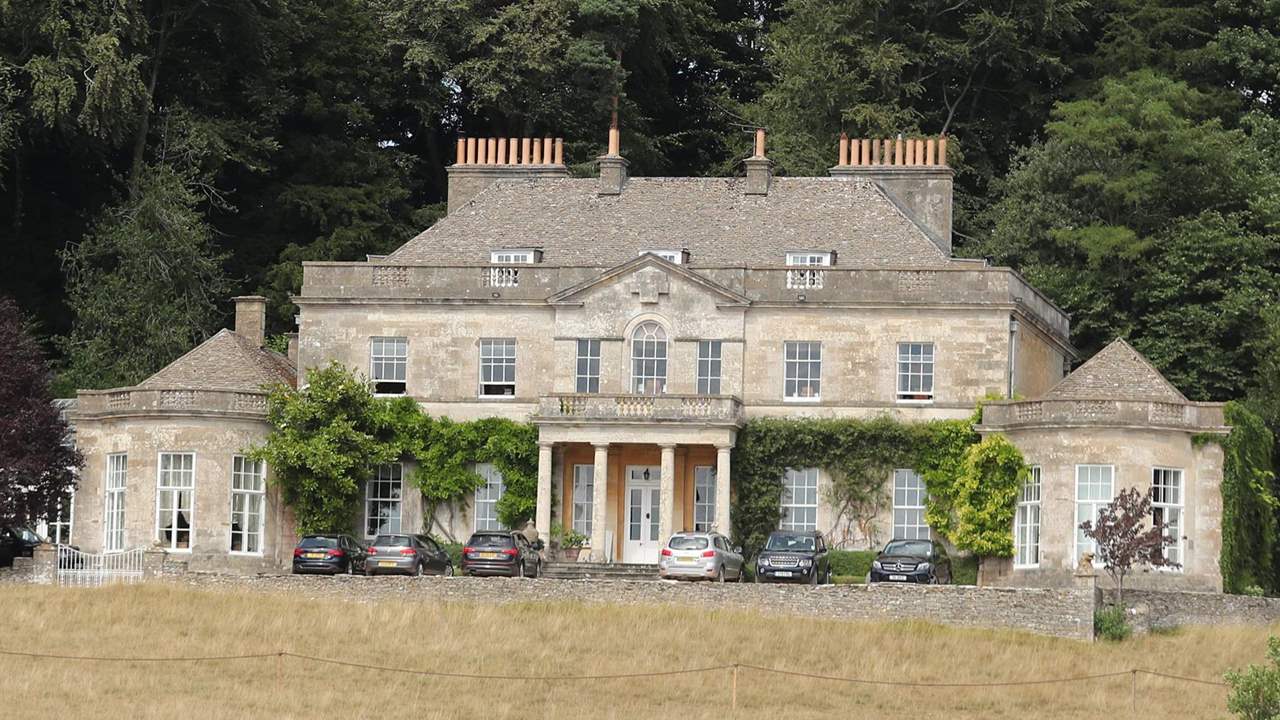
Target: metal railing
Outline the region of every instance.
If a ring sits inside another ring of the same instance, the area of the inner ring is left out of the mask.
[[[56,545],[57,565],[56,578],[59,585],[87,586],[94,587],[115,582],[132,583],[140,582],[144,575],[144,549],[140,547],[120,552],[102,553],[87,553],[65,545]]]

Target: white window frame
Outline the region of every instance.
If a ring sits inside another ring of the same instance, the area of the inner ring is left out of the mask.
[[[381,534],[397,534],[403,531],[403,510],[404,486],[403,463],[383,463],[375,468],[373,477],[365,483],[363,522],[361,532],[366,539],[372,539]],[[395,512],[388,512],[385,516],[379,515],[375,532],[370,533],[371,520],[375,519],[370,510],[384,508],[392,508]],[[385,487],[390,487],[394,484],[399,487],[397,493],[374,494],[379,492]]]
[[[195,452],[177,451],[160,451],[157,456],[157,472],[155,530],[154,537],[167,551],[177,553],[192,553],[196,531],[195,503],[197,458]],[[190,469],[168,470],[171,480],[174,472],[189,474],[190,485],[165,485],[165,460],[166,456],[190,458]],[[184,492],[189,496],[189,507],[185,510],[189,516],[188,525],[185,531],[187,535],[187,547],[178,547],[178,534],[177,521],[182,510],[179,500]],[[162,538],[164,512],[162,500],[166,492],[173,493],[173,502],[168,512],[171,530],[169,542]]]
[[[573,480],[571,502],[571,518],[572,530],[590,539],[592,532],[593,512],[594,464],[574,464],[573,469]]]
[[[925,515],[928,493],[923,477],[913,469],[907,468],[894,469],[893,483],[892,522],[892,539],[915,539],[932,540],[932,534]]]
[[[513,399],[516,393],[517,341],[513,338],[481,338],[479,342],[479,397],[487,399]],[[485,386],[506,387],[510,389],[509,393],[485,394]],[[494,371],[502,369],[502,381],[494,381]],[[485,382],[485,372],[487,368],[491,371],[490,382]],[[506,379],[506,368],[510,368],[510,380]],[[503,350],[499,355],[498,349]]]
[[[785,254],[785,262],[788,267],[786,278],[787,289],[822,289],[825,284],[825,268],[831,265],[832,254],[828,252],[818,252],[790,251]]]
[[[1014,526],[1014,568],[1034,568],[1040,565],[1040,541],[1042,482],[1041,466],[1035,465],[1030,467],[1028,479],[1021,484],[1016,503]]]
[[[1180,468],[1158,466],[1152,468],[1150,495],[1152,502],[1153,524],[1158,511],[1167,523],[1171,513],[1176,518],[1171,524],[1173,542],[1162,543],[1162,553],[1167,560],[1179,563],[1179,567],[1161,566],[1158,570],[1170,572],[1183,572],[1186,560],[1183,539],[1185,527],[1185,497],[1186,487],[1184,470]],[[1176,480],[1172,485],[1161,480]],[[1170,500],[1169,493],[1170,489],[1175,496]]]
[[[716,467],[711,465],[696,465],[694,469],[694,532],[711,532],[716,522]]]
[[[71,544],[74,525],[76,492],[73,489],[61,498],[56,505],[55,512],[52,517],[46,517],[40,525],[38,532],[42,530],[43,536],[57,544]]]
[[[104,535],[103,546],[105,552],[122,552],[125,548],[126,529],[125,516],[128,471],[128,453],[111,453],[106,456],[106,469],[104,481]]]
[[[783,358],[784,368],[784,389],[783,396],[784,402],[821,402],[822,366],[822,343],[818,341],[798,341],[784,341],[784,354]],[[801,378],[799,371],[802,364],[807,366],[809,372],[805,378]],[[802,394],[802,387],[813,393],[809,395]],[[799,357],[802,346],[805,350],[805,358]],[[790,383],[794,383],[793,394],[789,394]],[[813,359],[816,348],[817,359]]]
[[[406,337],[394,336],[375,336],[370,338],[370,378],[375,390],[375,395],[393,397],[407,394],[408,341]],[[398,392],[378,392],[378,383],[401,383],[404,387]]]
[[[723,355],[723,343],[719,340],[699,340],[697,349],[696,378],[695,390],[698,395],[722,395]]]
[[[475,466],[475,470],[486,482],[476,489],[474,499],[474,531],[491,530],[507,530],[499,520],[496,507],[497,503],[505,493],[505,481],[502,475],[492,463],[479,463]]]
[[[491,251],[490,263],[507,265],[516,264],[535,264],[537,253],[535,249],[529,248],[512,248]]]
[[[935,394],[936,345],[932,342],[905,341],[897,343],[896,380],[896,401],[901,404],[928,404],[934,402]],[[912,380],[918,380],[919,389],[911,390]]]
[[[780,517],[778,529],[804,532],[817,530],[817,517],[819,474],[818,467],[797,469],[787,468],[782,479],[782,493],[780,499]],[[803,513],[803,518],[797,519],[796,515],[798,511]]]
[[[232,468],[230,489],[230,522],[228,528],[228,551],[230,555],[262,556],[265,538],[266,500],[266,466],[264,460],[253,460],[243,455],[235,454],[232,458]],[[256,504],[257,521],[255,526],[248,526],[245,520],[253,516],[252,504]],[[247,550],[251,540],[256,542],[257,550]],[[238,535],[240,536],[240,550],[233,549]],[[240,530],[235,530],[238,518],[240,522]],[[237,511],[237,499],[242,503]]]
[[[1094,565],[1102,565],[1101,560],[1097,556],[1097,547],[1094,541],[1085,537],[1079,526],[1089,520],[1096,526],[1100,509],[1114,500],[1116,483],[1116,469],[1114,464],[1075,464],[1074,501],[1075,507],[1074,511],[1075,517],[1072,550],[1073,565],[1077,563],[1085,551],[1094,553]],[[1102,479],[1105,475],[1107,489],[1103,492],[1090,492],[1091,497],[1082,499],[1082,470],[1106,472],[1099,472],[1097,481],[1091,478],[1087,484],[1097,489],[1103,488]]]
[[[600,392],[601,340],[593,338],[581,338],[576,340],[574,373],[575,377],[575,393],[595,394]]]
[[[640,251],[638,255],[652,254],[674,264],[683,265],[684,253],[682,250],[662,250],[656,249],[654,250],[648,250]]]
[[[670,353],[670,342],[668,333],[662,324],[652,320],[648,320],[636,326],[630,336],[631,351],[630,356],[631,381],[630,386],[631,393],[646,395],[661,395],[667,393]]]

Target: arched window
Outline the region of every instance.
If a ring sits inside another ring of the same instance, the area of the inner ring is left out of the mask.
[[[653,395],[665,393],[667,373],[667,334],[660,324],[652,321],[648,321],[639,325],[634,331],[632,337],[632,389],[634,393]]]

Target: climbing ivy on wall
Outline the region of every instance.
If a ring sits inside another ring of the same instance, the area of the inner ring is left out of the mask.
[[[984,555],[1008,556],[1012,553],[1011,529],[1017,488],[1027,472],[1020,452],[1002,436],[982,441],[973,428],[980,418],[980,409],[970,419],[903,423],[886,416],[869,419],[763,419],[750,421],[739,434],[733,458],[735,496],[733,516],[734,535],[748,553],[756,552],[779,523],[783,475],[787,468],[820,467],[832,478],[823,498],[833,508],[838,529],[855,529],[867,537],[875,521],[891,510],[891,479],[895,468],[912,468],[921,474],[929,494],[925,515],[932,528],[961,549]]]
[[[1233,428],[1231,434],[1221,441],[1224,453],[1223,479],[1221,489],[1223,505],[1222,520],[1222,545],[1220,563],[1226,593],[1241,593],[1252,587],[1262,588],[1274,593],[1278,589],[1274,569],[1277,499],[1273,489],[1275,478],[1271,463],[1275,438],[1261,418],[1239,402],[1228,402],[1225,408],[1225,422]]]
[[[268,398],[268,418],[273,427],[265,444],[250,453],[270,463],[272,482],[282,489],[283,499],[293,509],[300,532],[346,531],[358,513],[362,486],[380,463],[414,460],[414,466],[406,480],[422,492],[425,518],[434,523],[435,510],[443,504],[464,499],[485,482],[475,471],[475,463],[492,463],[504,478],[505,492],[497,504],[498,519],[509,527],[518,527],[535,515],[537,464],[537,431],[532,425],[501,418],[485,418],[463,423],[427,415],[412,398],[376,399],[368,382],[336,363],[309,373],[307,386],[299,391],[283,386],[275,387]]]

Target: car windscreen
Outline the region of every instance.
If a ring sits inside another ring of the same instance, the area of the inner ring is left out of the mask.
[[[815,540],[813,536],[779,533],[770,536],[766,544],[765,550],[804,552],[812,552],[815,547]]]
[[[514,546],[514,542],[512,537],[508,535],[494,534],[474,534],[469,540],[467,545],[471,547],[485,547],[510,548]]]
[[[324,537],[315,536],[303,538],[299,544],[299,548],[336,548],[339,546],[337,538],[331,537]]]
[[[709,545],[709,541],[707,537],[685,536],[673,536],[670,541],[669,548],[676,550],[699,550],[706,549]]]
[[[882,554],[887,555],[926,556],[930,554],[932,546],[930,542],[924,541],[893,541],[887,544]]]
[[[412,543],[411,537],[407,535],[378,535],[372,545],[379,547],[410,547]]]

